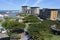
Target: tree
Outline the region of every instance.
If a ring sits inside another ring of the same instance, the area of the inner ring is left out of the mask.
[[[20,23],[16,21],[6,21],[2,23],[2,26],[6,29],[10,30],[17,29],[24,29],[25,25],[24,23]]]
[[[31,23],[35,23],[40,21],[37,16],[33,15],[29,15],[24,18],[24,19],[26,23],[30,22]]]
[[[7,21],[9,20],[5,21],[2,23],[2,27],[6,29],[7,31],[8,36],[11,37],[12,34],[13,36],[13,34],[11,31],[18,29],[24,29],[25,28],[25,24],[24,23],[20,23],[16,21]],[[16,34],[18,33],[13,33],[15,34]],[[15,36],[14,35],[14,37],[15,37]]]
[[[10,18],[6,16],[5,17],[4,15],[4,19],[7,20]]]
[[[60,22],[57,22],[56,25],[56,29],[60,29]]]
[[[2,20],[4,19],[0,19],[0,22],[4,21]]]
[[[56,25],[56,29],[57,27],[59,30],[60,26],[60,22],[56,21],[49,20],[45,20],[43,21],[42,22],[42,23],[50,27],[53,25]]]
[[[51,33],[50,29],[47,25],[43,25],[42,23],[38,24],[32,24],[28,25],[31,27],[28,28],[28,32],[32,35],[34,40],[44,40],[45,37],[46,39],[49,35],[49,38],[51,34],[49,33]]]
[[[28,15],[27,13],[20,13],[17,15],[19,15],[24,17]]]

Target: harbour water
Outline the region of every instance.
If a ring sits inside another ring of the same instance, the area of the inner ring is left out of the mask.
[[[17,14],[21,13],[18,11],[20,10],[0,10],[0,14],[7,14],[8,16],[8,17],[12,18],[16,18]],[[1,17],[0,16],[0,18],[1,18]]]

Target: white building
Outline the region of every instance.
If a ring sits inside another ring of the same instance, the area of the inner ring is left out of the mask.
[[[31,7],[31,14],[39,15],[40,11],[40,8],[38,7]]]
[[[40,8],[38,7],[32,7],[26,6],[22,6],[22,13],[26,13],[30,14],[39,15],[40,11]]]
[[[4,17],[1,13],[0,16],[0,17]]]
[[[0,14],[0,17],[3,18],[4,16],[8,16],[8,14]]]
[[[22,6],[22,13],[30,13],[30,7],[28,6]]]

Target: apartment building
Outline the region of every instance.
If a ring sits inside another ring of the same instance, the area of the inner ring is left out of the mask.
[[[58,10],[54,9],[52,9],[51,12],[50,20],[57,20],[57,18]]]
[[[60,20],[60,9],[58,9],[57,20]]]
[[[53,9],[45,8],[41,9],[38,7],[32,7],[26,6],[22,6],[22,12],[25,13],[36,15],[38,15],[41,19],[54,20],[60,20],[60,9]]]
[[[41,9],[40,12],[39,17],[43,19],[52,20],[56,20],[57,19],[58,9],[53,9],[43,8],[45,9]]]
[[[40,11],[39,12],[40,8],[38,7],[31,7],[31,14],[38,15],[39,15]]]
[[[39,12],[40,8],[38,7],[32,7],[26,6],[22,6],[22,13],[26,13],[30,14],[39,15],[40,11]]]
[[[51,12],[52,11],[46,8],[42,9],[40,9],[40,12],[39,17],[42,19],[50,19]]]
[[[30,7],[28,6],[22,6],[22,13],[30,13]]]

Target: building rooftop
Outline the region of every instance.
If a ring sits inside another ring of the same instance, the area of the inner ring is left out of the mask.
[[[52,10],[59,10],[57,9],[49,9]]]
[[[43,10],[50,10],[48,11],[56,10],[56,11],[60,10],[60,9],[55,9],[43,8],[44,9],[40,9],[40,11]]]
[[[40,8],[38,7],[30,7],[33,8]]]
[[[21,6],[24,7],[30,7],[28,6]]]

